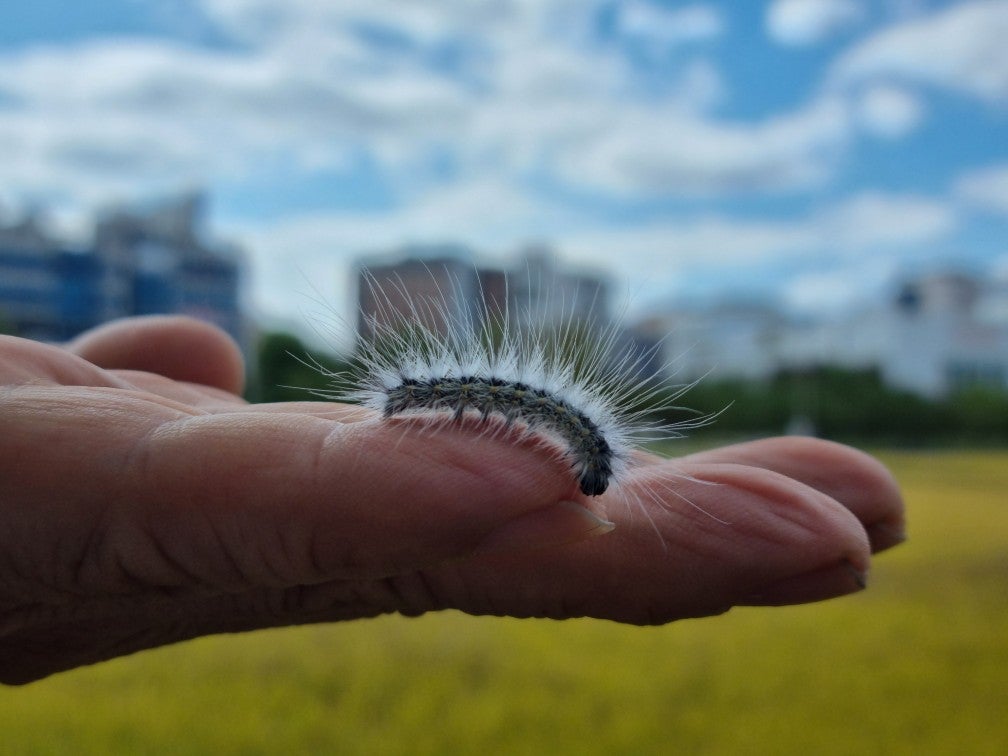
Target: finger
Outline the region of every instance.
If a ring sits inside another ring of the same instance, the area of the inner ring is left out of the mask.
[[[738,604],[783,604],[819,600],[860,590],[868,566],[869,546],[863,529],[849,510],[821,492],[771,471],[729,463],[692,466],[689,478],[675,477],[675,495],[663,491],[661,506],[646,496],[624,508],[609,503],[608,512],[617,525],[613,535],[548,551],[498,553],[447,566],[424,579],[441,599],[436,606],[451,606],[472,613],[554,617],[589,616],[643,624],[661,623],[681,618],[716,614]],[[657,491],[654,469],[632,484]]]
[[[123,379],[94,365],[86,360],[59,347],[16,337],[0,335],[0,385],[13,386],[28,384],[42,385],[97,386],[127,388],[131,385]]]
[[[212,386],[172,379],[155,373],[127,370],[109,371],[127,383],[130,387],[192,406],[207,412],[221,411],[226,412],[234,411],[238,407],[243,407],[247,404],[243,398],[223,389]]]
[[[708,465],[690,479],[676,478],[682,487],[678,504],[647,515],[625,511],[615,535],[558,549],[500,548],[419,573],[404,572],[375,579],[332,581],[286,588],[260,588],[214,596],[156,596],[148,603],[123,609],[122,625],[146,627],[144,616],[158,617],[157,633],[101,634],[105,645],[88,644],[70,663],[77,664],[201,634],[307,622],[333,621],[395,611],[411,614],[452,607],[472,613],[556,617],[589,616],[645,624],[716,613],[738,603],[794,603],[841,595],[859,587],[853,564],[867,559],[867,543],[849,511],[820,493],[774,473],[736,465]],[[72,649],[85,624],[79,616],[70,624],[47,629],[62,640],[58,647]],[[27,668],[18,656],[25,680],[67,665],[65,660],[47,658]],[[653,471],[629,485],[654,485]],[[185,621],[164,623],[164,618],[178,616]],[[110,620],[102,613],[99,630]],[[734,521],[714,520],[728,515]]]
[[[20,338],[0,336],[0,385],[45,384],[60,386],[82,386],[124,389],[139,389],[166,398],[211,410],[220,407],[230,410],[237,404],[244,404],[243,400],[231,393],[215,387],[177,381],[152,373],[123,370],[105,370],[64,348]]]
[[[26,386],[0,395],[7,431],[0,440],[0,500],[20,502],[12,524],[0,534],[7,556],[22,565],[20,575],[37,576],[55,590],[102,595],[150,590],[227,590],[309,584],[340,577],[372,577],[411,571],[469,553],[503,530],[514,539],[566,542],[598,530],[602,521],[586,510],[558,504],[576,494],[576,484],[565,464],[531,440],[375,421],[344,424],[309,416],[258,412],[199,414],[181,404],[135,392]],[[53,561],[52,544],[68,557]],[[39,543],[35,533],[45,533],[51,544]]]
[[[279,415],[287,414],[311,416],[321,419],[338,421],[346,423],[373,420],[379,417],[379,413],[375,410],[358,405],[346,404],[337,402],[307,401],[293,402],[263,403],[247,405],[243,411]],[[232,407],[225,411],[233,411]]]
[[[158,374],[172,379],[215,387],[234,394],[240,394],[244,383],[244,367],[240,350],[231,338],[221,330],[205,322],[182,316],[151,316],[114,321],[82,334],[67,345],[69,350],[103,368],[142,371]]]
[[[876,459],[850,447],[817,439],[797,437],[780,437],[724,447],[681,458],[683,463],[733,462],[775,471],[795,479],[824,493],[848,507],[863,522],[871,541],[873,551],[881,551],[905,541],[905,508],[898,485],[889,471]]]

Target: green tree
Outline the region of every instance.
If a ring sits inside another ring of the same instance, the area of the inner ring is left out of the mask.
[[[271,332],[263,335],[259,340],[256,363],[257,368],[253,383],[257,386],[253,400],[263,402],[302,401],[317,398],[311,392],[330,390],[335,386],[333,376],[348,369],[350,363],[333,355],[310,349],[296,337],[287,333]]]

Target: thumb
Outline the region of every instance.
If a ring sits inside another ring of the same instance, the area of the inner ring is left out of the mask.
[[[156,315],[116,320],[88,331],[68,343],[67,349],[102,368],[151,372],[173,379],[215,387],[236,394],[241,394],[244,381],[243,358],[237,345],[224,331],[203,321],[188,317]]]

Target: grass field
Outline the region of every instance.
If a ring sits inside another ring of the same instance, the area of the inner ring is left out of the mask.
[[[412,620],[392,617],[354,623],[205,639],[59,675],[24,688],[0,689],[0,753],[465,753],[600,753],[1005,754],[1008,745],[1008,453],[883,454],[904,486],[910,515],[910,542],[876,561],[869,590],[853,597],[801,608],[735,610],[721,617],[644,629],[599,622],[509,621],[447,613]]]

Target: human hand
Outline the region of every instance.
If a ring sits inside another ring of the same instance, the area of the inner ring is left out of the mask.
[[[592,500],[582,496],[565,465],[528,443],[455,429],[431,433],[402,422],[384,422],[362,408],[318,402],[247,406],[239,397],[243,370],[237,349],[221,332],[186,318],[150,318],[121,321],[85,335],[64,349],[0,336],[0,682],[21,683],[95,661],[206,634],[448,608],[479,614],[554,617],[590,616],[643,624],[718,613],[738,604],[784,604],[825,599],[859,589],[871,554],[901,541],[904,515],[897,486],[879,462],[849,448],[810,439],[771,439],[668,460],[648,457],[623,484]]]

